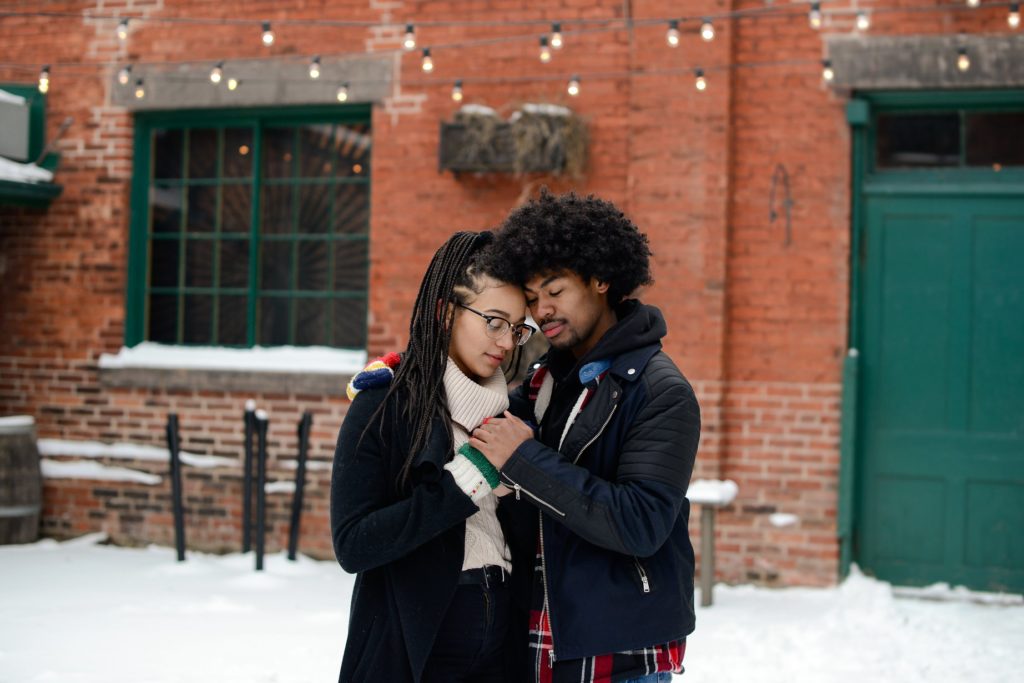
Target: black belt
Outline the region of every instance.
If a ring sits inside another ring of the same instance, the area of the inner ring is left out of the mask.
[[[509,580],[510,573],[500,566],[496,565],[487,565],[486,567],[463,570],[459,577],[458,584],[478,584],[489,585],[493,583],[501,584]]]

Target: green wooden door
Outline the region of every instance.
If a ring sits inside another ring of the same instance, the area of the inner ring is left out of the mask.
[[[987,196],[878,195],[865,198],[865,229],[861,246],[861,388],[859,404],[856,557],[863,567],[880,578],[905,585],[943,581],[979,589],[1024,592],[1024,195]]]

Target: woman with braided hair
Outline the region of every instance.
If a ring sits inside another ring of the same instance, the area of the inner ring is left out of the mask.
[[[332,474],[331,517],[334,550],[343,569],[357,574],[340,681],[492,682],[505,680],[504,645],[510,617],[510,556],[496,514],[496,496],[504,492],[495,469],[468,442],[469,434],[490,417],[505,414],[509,401],[502,365],[535,331],[525,323],[525,298],[521,288],[494,278],[488,262],[491,233],[460,232],[451,237],[435,254],[423,278],[411,317],[408,348],[373,362],[349,384],[350,407],[339,435]]]

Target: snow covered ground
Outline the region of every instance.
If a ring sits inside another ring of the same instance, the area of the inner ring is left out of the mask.
[[[342,651],[352,579],[333,563],[301,559],[293,564],[282,555],[267,557],[267,572],[254,573],[252,555],[213,556],[192,553],[179,565],[171,548],[128,549],[97,544],[101,537],[90,536],[63,543],[46,540],[30,545],[0,547],[0,683],[193,683],[312,683],[335,681]],[[992,683],[1019,681],[1024,663],[1024,608],[1018,595],[985,602],[986,596],[936,587],[923,593],[928,599],[895,598],[889,585],[855,574],[839,588],[770,590],[747,586],[715,588],[715,606],[698,611],[698,630],[689,640],[682,682],[893,683],[980,681]]]

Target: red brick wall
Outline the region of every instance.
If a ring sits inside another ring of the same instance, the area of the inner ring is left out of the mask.
[[[453,230],[491,227],[544,181],[557,190],[591,191],[618,203],[651,236],[657,283],[643,296],[664,310],[671,330],[665,348],[694,382],[702,402],[704,430],[696,476],[735,479],[740,497],[718,518],[719,579],[787,584],[833,582],[837,571],[836,517],[840,370],[846,342],[850,204],[849,137],[843,98],[822,86],[816,61],[823,57],[822,39],[801,16],[716,23],[717,40],[705,45],[688,24],[679,49],[665,47],[663,25],[573,37],[548,67],[538,63],[536,40],[435,52],[436,73],[424,78],[416,54],[403,56],[393,96],[373,108],[370,352],[401,347],[421,271],[436,246]],[[186,450],[239,458],[242,394],[100,387],[96,359],[122,345],[132,124],[130,115],[108,104],[112,67],[89,67],[108,60],[149,61],[261,56],[267,54],[251,27],[133,24],[127,47],[116,42],[111,21],[2,17],[1,63],[54,64],[48,122],[51,136],[66,115],[76,120],[59,146],[64,193],[48,210],[0,208],[0,329],[0,414],[27,413],[36,416],[40,436],[160,444],[167,411],[180,413]],[[467,79],[466,101],[487,104],[506,116],[522,101],[567,103],[589,122],[590,162],[585,181],[454,176],[437,172],[438,123],[457,108],[447,95],[455,77]],[[48,11],[263,18],[307,17],[391,21],[620,18],[629,6],[633,19],[763,8],[761,0],[699,2],[567,0],[543,3],[509,0],[452,3],[360,0],[308,2],[288,11],[278,2],[219,3],[126,0],[119,2],[47,3]],[[158,486],[56,479],[47,480],[44,532],[59,537],[105,528],[118,542],[171,542],[167,478]],[[207,470],[186,468],[190,545],[212,551],[237,548],[241,465]],[[271,479],[291,476],[283,463],[295,453],[294,425],[303,408],[316,412],[311,457],[328,462],[346,402],[317,396],[257,395],[271,413]],[[278,26],[273,55],[397,46],[400,32],[380,29]],[[877,14],[871,33],[1006,32],[1005,7],[968,12]],[[311,471],[302,548],[329,557],[327,518],[328,471]],[[784,221],[768,221],[772,172],[778,163],[788,169],[794,203],[791,243],[784,243]],[[509,24],[491,27],[420,28],[421,46],[533,31]],[[619,74],[583,80],[581,96],[568,98],[563,80],[522,80],[522,76],[572,72]],[[270,495],[273,549],[286,539],[289,495]],[[708,91],[697,93],[692,75],[655,72],[699,64],[707,66]],[[34,81],[39,66],[21,70],[0,66],[0,80]],[[797,525],[776,529],[767,518],[774,511],[798,514]],[[162,464],[105,460],[109,463],[163,474]],[[828,21],[825,31],[851,32],[852,16]],[[715,70],[715,66],[770,62],[779,66]],[[469,83],[473,77],[508,78],[506,82]],[[893,3],[858,2],[857,7],[892,7]]]

